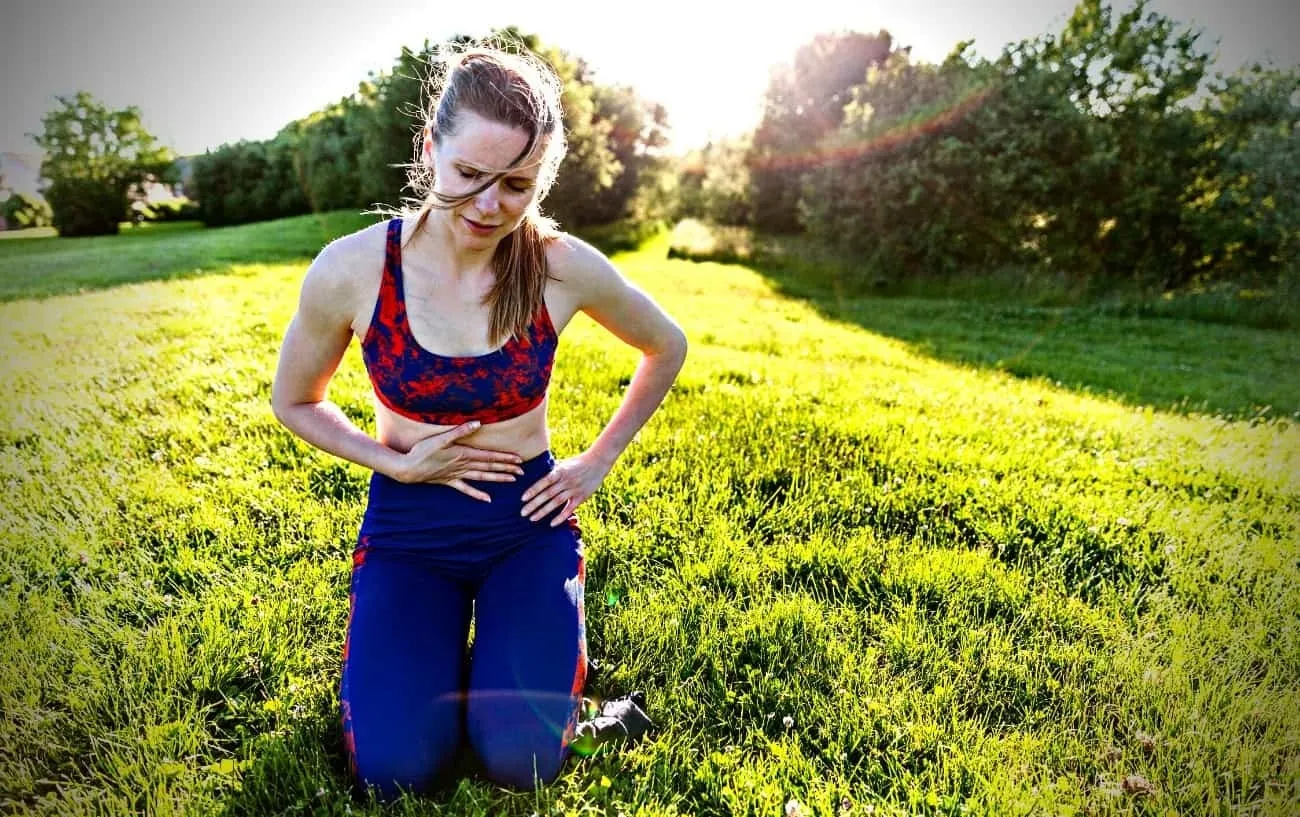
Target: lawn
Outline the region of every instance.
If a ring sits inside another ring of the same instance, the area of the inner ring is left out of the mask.
[[[276,262],[310,260],[327,240],[375,221],[377,217],[341,211],[241,226],[237,228],[205,229],[200,222],[163,222],[134,227],[124,224],[119,235],[60,239],[48,229],[14,231],[22,235],[0,242],[0,302],[22,298],[81,292],[147,279],[173,279]]]
[[[0,553],[0,809],[21,814],[320,814],[621,815],[1295,814],[1300,801],[1300,446],[1294,333],[1095,314],[1084,326],[1032,311],[910,299],[796,297],[749,267],[667,259],[667,236],[614,259],[687,330],[691,355],[672,393],[580,515],[588,548],[588,641],[604,668],[590,696],[645,690],[657,731],[634,748],[572,763],[557,783],[537,793],[511,793],[474,778],[445,793],[382,807],[348,795],[335,698],[347,612],[347,579],[368,473],[296,440],[269,412],[275,355],[311,252],[366,217],[334,215],[211,231],[183,227],[101,239],[0,241],[0,345],[8,399],[0,402],[3,549]],[[560,456],[580,452],[615,411],[637,356],[583,316],[562,337],[550,398],[553,447]],[[329,395],[364,429],[373,424],[368,382],[354,345]]]

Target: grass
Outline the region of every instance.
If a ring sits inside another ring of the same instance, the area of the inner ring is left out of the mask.
[[[0,230],[0,240],[13,240],[56,237],[58,232],[52,227],[32,227],[28,228],[5,230]]]
[[[267,263],[311,260],[327,241],[375,222],[379,217],[358,212],[335,211],[225,228],[205,229],[200,222],[157,222],[134,226],[123,223],[120,235],[59,239],[53,228],[37,228],[0,233],[0,281],[0,302],[20,299],[89,291],[138,281],[179,279],[219,271],[254,270]],[[609,252],[627,250],[663,231],[662,225],[622,222],[581,230],[582,237]]]
[[[865,272],[857,259],[845,258],[808,237],[766,235],[744,227],[712,225],[691,218],[674,227],[669,256],[688,260],[747,263],[773,276],[790,294],[856,298],[864,295],[951,301],[1054,310],[1063,314],[1145,318],[1159,317],[1262,329],[1300,330],[1300,267],[1282,284],[1254,286],[1233,282],[1188,285],[1178,291],[1162,292],[1116,282],[1108,284],[1025,270],[1005,269],[969,276],[938,277],[915,274],[889,275]]]
[[[863,324],[896,301],[845,301],[838,319],[744,266],[668,260],[666,236],[615,260],[682,323],[693,346],[676,388],[581,514],[588,547],[587,626],[592,654],[606,663],[595,696],[645,689],[659,730],[634,749],[573,763],[556,784],[534,794],[508,792],[473,778],[442,794],[381,807],[346,794],[335,694],[345,627],[348,557],[364,501],[367,472],[301,443],[275,422],[267,404],[277,345],[294,305],[305,262],[252,261],[268,235],[298,235],[293,224],[220,230],[226,251],[244,258],[225,272],[0,305],[0,344],[9,399],[0,404],[5,547],[0,553],[0,803],[20,814],[316,814],[623,815],[1294,814],[1300,804],[1300,429],[1286,417],[1233,418],[1203,377],[1215,359],[1176,375],[1216,413],[1169,412],[950,359]],[[561,456],[582,450],[616,409],[637,357],[583,316],[563,336],[552,388],[552,444]],[[1159,324],[1195,358],[1228,329],[1176,321],[1119,321],[1095,326],[1096,353],[1143,367],[1142,330]],[[367,381],[353,348],[330,394],[362,428],[373,429]],[[99,256],[136,265],[143,251],[126,236],[101,244]],[[1286,357],[1260,356],[1261,381],[1294,379]],[[915,310],[911,332],[941,331]],[[1242,383],[1241,373],[1224,372],[1222,392]],[[1050,366],[1056,345],[1038,345]]]
[[[732,260],[752,264],[779,292],[811,304],[822,316],[905,341],[913,351],[958,365],[978,367],[1145,407],[1185,413],[1216,414],[1237,419],[1300,418],[1300,380],[1285,373],[1300,366],[1300,331],[1261,328],[1225,320],[1207,324],[1204,314],[1185,314],[1160,302],[1087,301],[1064,305],[1083,296],[1009,278],[980,284],[955,282],[947,289],[917,285],[913,293],[868,297],[847,295],[832,277],[838,262],[799,239],[756,236],[748,230],[710,228],[697,222],[684,222],[672,234],[670,254],[679,257]]]
[[[159,222],[140,227],[124,227],[120,235],[62,239],[48,235],[0,241],[0,301],[88,291],[143,280],[167,280],[279,262],[310,260],[329,239],[374,222],[378,217],[344,211],[298,217],[231,228],[206,229],[198,222]]]

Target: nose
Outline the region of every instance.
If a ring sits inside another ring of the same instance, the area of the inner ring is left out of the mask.
[[[499,208],[498,184],[494,183],[487,188],[476,195],[475,200],[475,205],[478,210],[485,215],[490,215],[496,212]]]

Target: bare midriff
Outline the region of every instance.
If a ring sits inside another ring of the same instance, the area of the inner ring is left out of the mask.
[[[459,439],[458,443],[477,448],[513,453],[526,461],[545,452],[550,447],[546,417],[548,398],[544,400],[525,414],[502,421],[485,424],[475,431]],[[395,413],[371,396],[376,409],[376,428],[378,441],[389,447],[404,454],[420,440],[449,430],[457,426],[422,423]]]

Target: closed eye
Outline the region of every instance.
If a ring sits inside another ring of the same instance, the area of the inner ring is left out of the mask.
[[[515,179],[507,180],[507,185],[511,190],[521,193],[527,192],[533,186],[529,180]],[[483,172],[458,166],[457,171],[464,180],[469,181],[474,181],[480,179],[485,175]]]

